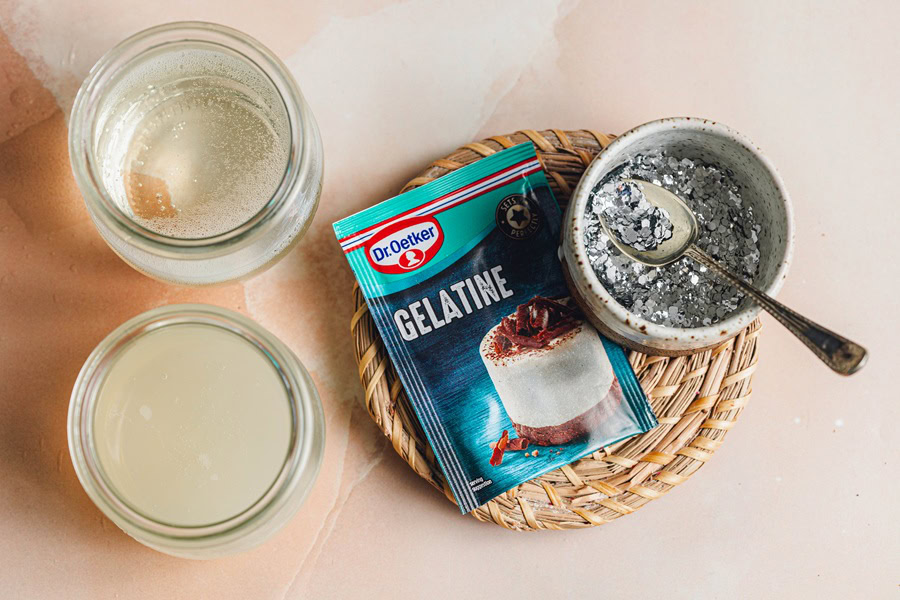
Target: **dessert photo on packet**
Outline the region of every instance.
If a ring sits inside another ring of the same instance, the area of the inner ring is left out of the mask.
[[[568,291],[558,257],[561,213],[531,143],[524,143],[492,155],[420,187],[335,223],[334,231],[360,285],[389,354],[462,512],[470,511],[507,490],[597,450],[651,429],[657,422],[621,347],[602,337],[583,317]]]

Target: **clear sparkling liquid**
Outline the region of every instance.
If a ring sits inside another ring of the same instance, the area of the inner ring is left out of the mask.
[[[123,167],[123,177],[127,200],[137,221],[149,229],[172,237],[195,238],[212,236],[234,229],[251,218],[270,200],[282,177],[287,160],[287,153],[271,123],[256,108],[225,88],[193,87],[157,106],[140,121],[128,145]]]
[[[112,86],[108,97],[104,99],[97,148],[104,185],[117,204],[138,223],[151,231],[177,238],[202,238],[225,233],[247,222],[269,202],[284,176],[290,152],[289,128],[284,107],[268,79],[238,57],[207,49],[191,48],[147,56]]]

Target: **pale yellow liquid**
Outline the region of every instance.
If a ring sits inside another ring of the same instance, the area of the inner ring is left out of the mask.
[[[94,443],[102,469],[119,496],[144,515],[159,522],[183,526],[206,525],[226,520],[251,507],[271,486],[286,460],[291,438],[291,414],[288,396],[277,370],[259,349],[240,336],[219,327],[195,324],[170,325],[139,337],[119,354],[102,384],[94,418]]]

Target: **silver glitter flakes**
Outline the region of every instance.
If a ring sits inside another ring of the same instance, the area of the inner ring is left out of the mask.
[[[659,152],[635,157],[606,176],[594,189],[586,209],[584,239],[587,254],[593,268],[603,285],[620,304],[650,321],[664,326],[695,327],[711,325],[722,320],[737,309],[744,296],[711,274],[703,267],[686,258],[658,268],[642,265],[621,254],[603,230],[600,217],[611,194],[615,195],[624,178],[642,179],[668,189],[683,199],[696,215],[700,226],[700,233],[697,244],[733,272],[751,281],[758,272],[760,255],[759,238],[761,227],[756,221],[752,208],[743,204],[740,187],[729,170],[697,160],[681,159]],[[642,217],[634,241],[644,245],[662,241],[665,234],[658,217],[645,231]],[[614,228],[626,243],[627,224],[623,224]]]
[[[632,182],[610,182],[596,188],[592,193],[592,204],[594,213],[605,218],[607,226],[621,242],[640,251],[654,250],[664,241],[672,237],[672,226],[668,212],[649,203],[638,185]]]

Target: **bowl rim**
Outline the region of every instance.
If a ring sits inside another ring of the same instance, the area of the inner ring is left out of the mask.
[[[584,210],[591,191],[596,183],[598,173],[603,172],[618,155],[621,149],[626,148],[635,141],[664,130],[677,129],[700,131],[717,135],[743,147],[751,153],[769,173],[785,208],[786,241],[784,251],[772,281],[763,291],[774,298],[782,287],[792,260],[795,233],[792,203],[783,181],[775,166],[756,144],[743,134],[716,121],[692,117],[668,117],[638,125],[615,139],[593,160],[583,175],[570,200],[566,228],[565,249],[572,254],[574,260],[567,260],[569,270],[575,268],[588,285],[588,290],[579,290],[582,295],[594,295],[617,320],[647,341],[657,340],[667,342],[663,347],[670,350],[707,347],[713,340],[722,341],[737,334],[760,314],[761,307],[752,303],[743,309],[734,312],[727,318],[712,325],[690,328],[664,326],[650,321],[622,306],[605,288],[590,265],[583,243],[579,243],[584,224]],[[600,314],[595,314],[603,322],[607,322]]]

